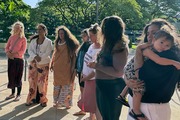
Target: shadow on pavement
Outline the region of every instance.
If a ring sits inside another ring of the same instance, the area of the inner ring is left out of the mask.
[[[1,120],[1,118],[5,119],[18,120],[22,120],[31,115],[43,109],[41,106],[37,106],[32,109],[28,109],[30,108],[24,105],[26,104],[22,104],[17,106],[13,109],[12,110],[12,111],[0,117]],[[10,101],[8,102],[7,103],[2,105],[3,106],[7,105],[9,103],[13,101]]]
[[[28,120],[37,120],[41,119],[46,120],[60,120],[65,117],[65,116],[69,114],[69,112],[65,109],[57,109],[52,107],[50,108],[46,111],[41,114],[40,113],[37,117],[33,117]]]

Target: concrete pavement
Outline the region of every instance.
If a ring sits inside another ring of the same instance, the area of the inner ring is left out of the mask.
[[[7,73],[7,61],[5,57],[0,56],[0,120],[82,120],[89,116],[89,113],[84,116],[74,116],[72,115],[80,109],[77,106],[77,101],[80,93],[78,84],[77,81],[78,81],[76,78],[75,82],[76,90],[75,88],[73,99],[73,107],[70,109],[61,108],[59,109],[53,107],[53,95],[52,97],[53,91],[53,79],[52,74],[50,71],[49,79],[47,96],[49,100],[47,104],[47,107],[43,108],[39,104],[35,105],[29,107],[25,106],[25,103],[29,87],[27,79],[26,78],[26,82],[23,75],[23,82],[22,89],[21,100],[17,102],[14,102],[12,98],[12,100],[8,100],[6,101],[4,100],[6,96],[10,95],[11,92],[10,89],[7,89],[7,80],[8,82]],[[170,103],[171,104],[172,114],[171,120],[180,120],[180,102],[176,93],[176,91]],[[121,115],[120,120],[126,120],[127,111],[128,111],[127,107],[123,107],[123,109]]]
[[[23,77],[23,81],[21,98],[20,101],[16,102],[13,101],[13,99],[5,101],[4,99],[9,95],[10,95],[11,91],[10,89],[7,89],[7,80],[8,82],[7,73],[7,60],[5,59],[1,59],[0,62],[0,120],[82,120],[88,117],[90,115],[88,114],[84,115],[86,116],[74,116],[73,114],[78,111],[79,111],[79,108],[77,106],[77,101],[80,93],[78,83],[77,84],[78,81],[76,77],[75,84],[76,88],[75,89],[73,97],[73,106],[69,109],[62,108],[58,109],[53,107],[53,95],[52,97],[53,91],[53,79],[52,74],[50,71],[49,79],[47,96],[49,101],[48,100],[47,107],[44,108],[39,105],[39,104],[31,106],[25,106],[26,99],[28,91],[29,86],[28,84],[28,80],[24,81],[24,75]],[[121,120],[125,120],[127,112],[127,108],[125,106],[123,109]]]

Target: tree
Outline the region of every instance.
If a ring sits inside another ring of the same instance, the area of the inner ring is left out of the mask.
[[[140,10],[141,10],[139,4],[135,1],[137,0],[101,0],[100,3],[99,13],[101,21],[104,17],[114,15],[116,15],[120,16],[125,22],[127,26],[128,29],[137,29],[143,26],[141,25],[143,24],[137,24],[141,19],[143,16],[143,15]]]
[[[79,34],[80,30],[88,27],[96,22],[96,15],[97,17],[96,10],[96,0],[48,0],[44,0],[38,3],[39,6],[36,11],[39,17],[38,18],[36,17],[35,19],[41,19],[41,22],[45,22],[48,26],[49,29],[54,28],[53,23],[48,23],[54,20],[49,21],[50,18],[47,18],[51,16],[51,19],[56,18],[56,21],[59,21],[59,25],[65,25],[70,28],[73,33],[78,34]],[[113,15],[117,15],[122,17],[122,19],[126,22],[128,27],[131,28],[137,28],[141,26],[141,24],[132,24],[135,23],[141,19],[142,15],[140,11],[140,7],[136,1],[134,0],[99,0],[99,5],[98,9],[99,13],[99,18],[97,22],[100,23],[103,18],[107,16]],[[52,15],[47,15],[50,13]]]
[[[137,0],[137,1],[140,5],[142,9],[141,10],[146,17],[149,16],[148,19],[151,19],[159,17],[163,18],[168,19],[175,16],[176,15],[179,10],[180,12],[180,0]]]
[[[89,27],[92,23],[96,20],[91,18],[95,18],[95,13],[91,12],[94,10],[95,6],[96,5],[92,2],[88,2],[85,0],[68,0],[70,1],[64,0],[44,0],[40,2],[39,3],[39,8],[40,8],[42,12],[41,14],[42,14],[44,19],[49,19],[44,16],[47,12],[47,10],[55,17],[56,15],[58,19],[59,17],[59,25],[65,25],[70,28],[72,32],[76,33],[78,32],[83,28]],[[52,27],[50,26],[49,26],[47,27]],[[46,22],[48,22],[47,20]]]
[[[0,21],[0,30],[3,30],[3,33],[1,34],[1,38],[6,38],[6,39],[8,38],[10,34],[9,33],[10,30],[8,29],[14,22],[18,21],[18,20],[23,22],[24,24],[25,22],[25,27],[29,17],[29,12],[30,6],[27,5],[22,2],[22,0],[1,0],[0,5],[0,17],[1,15],[0,19],[1,23]]]

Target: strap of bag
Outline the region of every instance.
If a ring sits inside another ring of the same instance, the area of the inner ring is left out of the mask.
[[[20,38],[21,37],[18,37],[12,46],[12,47],[10,51],[11,52],[12,52],[15,46]]]

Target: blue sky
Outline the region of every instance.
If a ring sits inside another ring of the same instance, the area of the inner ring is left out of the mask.
[[[33,8],[35,7],[39,0],[24,0],[22,1],[29,5]]]

